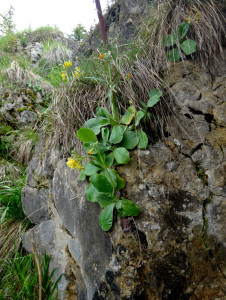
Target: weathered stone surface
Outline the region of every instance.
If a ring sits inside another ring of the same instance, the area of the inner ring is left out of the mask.
[[[33,111],[24,110],[21,114],[20,118],[22,123],[32,123],[36,121],[37,120],[37,116],[36,113],[32,112]]]
[[[130,233],[122,232],[120,219],[115,213],[113,229],[106,233],[101,230],[98,223],[99,206],[86,200],[84,193],[87,182],[78,181],[78,172],[67,167],[66,160],[60,152],[49,148],[48,143],[42,135],[35,151],[35,155],[27,170],[26,188],[24,189],[23,202],[30,211],[34,211],[37,198],[40,205],[48,197],[48,219],[51,215],[51,220],[40,221],[42,215],[32,222],[39,223],[24,235],[24,244],[27,250],[31,252],[34,243],[41,254],[45,251],[51,255],[51,269],[56,268],[55,279],[62,273],[63,277],[59,284],[60,299],[98,300],[165,299],[179,300],[184,299],[198,300],[207,299],[224,299],[226,292],[226,264],[225,249],[226,245],[225,226],[226,162],[226,136],[223,94],[225,83],[225,77],[221,71],[214,68],[210,70],[202,69],[190,61],[177,64],[171,71],[175,76],[169,83],[175,96],[172,109],[164,129],[165,137],[150,145],[147,150],[131,152],[131,161],[128,165],[116,167],[120,174],[126,181],[126,186],[119,194],[133,201],[142,208],[140,215],[132,220],[132,229]],[[47,190],[43,189],[46,184]]]
[[[49,219],[50,219],[49,210],[49,204],[50,200],[49,195],[49,190],[43,188],[39,190],[26,186],[22,191],[22,203],[24,212],[31,222],[35,224],[39,224]]]

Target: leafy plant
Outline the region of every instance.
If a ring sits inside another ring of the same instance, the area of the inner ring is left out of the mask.
[[[141,121],[145,116],[146,111],[140,110],[136,110],[135,106],[131,105],[120,119],[118,119],[118,114],[114,109],[114,105],[112,102],[112,110],[115,114],[111,115],[107,109],[99,106],[96,111],[96,118],[92,118],[85,122],[82,127],[77,132],[78,138],[83,142],[84,148],[88,155],[83,157],[74,152],[74,157],[68,160],[67,165],[73,169],[78,168],[81,173],[79,178],[83,180],[88,176],[89,184],[85,193],[87,199],[92,202],[98,202],[103,209],[99,217],[99,224],[104,231],[108,231],[112,227],[113,221],[113,214],[115,207],[121,219],[130,216],[136,216],[140,213],[140,208],[130,200],[116,195],[116,191],[123,189],[126,183],[124,179],[120,177],[117,171],[114,167],[120,164],[128,164],[130,161],[130,155],[128,150],[133,150],[136,146],[141,149],[146,149],[148,145],[148,138],[145,132],[141,129],[137,129]],[[147,109],[155,105],[160,99],[162,93],[159,89],[155,89],[150,92],[150,98],[147,105]],[[81,163],[85,157],[90,157],[90,161],[83,167]]]
[[[195,41],[190,39],[186,39],[186,36],[188,32],[190,27],[190,23],[185,23],[185,22],[180,24],[178,30],[170,34],[163,38],[163,45],[166,47],[174,47],[168,52],[167,57],[167,59],[172,62],[176,62],[180,60],[182,51],[186,54],[184,55],[189,55],[195,52],[196,52],[196,43]],[[177,45],[176,46],[176,47],[173,46]]]

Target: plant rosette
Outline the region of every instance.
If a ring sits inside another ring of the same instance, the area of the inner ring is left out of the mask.
[[[120,218],[124,218],[139,215],[140,209],[134,202],[125,198],[116,196],[116,192],[124,188],[126,183],[124,179],[120,177],[115,167],[122,164],[128,164],[130,161],[130,155],[129,150],[133,150],[136,146],[140,149],[146,149],[148,145],[148,138],[145,132],[141,129],[137,129],[142,119],[144,119],[148,108],[154,106],[160,99],[163,93],[158,89],[154,89],[149,94],[150,97],[145,109],[137,111],[134,105],[129,106],[124,115],[117,121],[109,112],[106,108],[98,107],[96,111],[96,117],[90,119],[84,123],[82,127],[78,130],[77,135],[83,144],[84,149],[88,154],[83,157],[77,155],[73,158],[69,158],[67,165],[73,169],[77,168],[81,171],[79,179],[82,180],[88,179],[89,184],[85,192],[86,198],[92,202],[98,202],[103,209],[99,217],[99,224],[104,231],[110,230],[113,224],[114,209],[118,212]],[[82,167],[81,162],[85,157],[89,157],[90,161]]]

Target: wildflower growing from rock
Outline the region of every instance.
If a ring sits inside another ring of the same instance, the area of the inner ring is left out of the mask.
[[[73,169],[78,169],[79,171],[80,172],[85,169],[80,163],[78,159],[78,156],[74,156],[73,158],[68,158],[68,160],[66,164],[67,164],[67,166]]]
[[[105,56],[105,54],[100,54],[99,57],[99,59],[103,59]]]

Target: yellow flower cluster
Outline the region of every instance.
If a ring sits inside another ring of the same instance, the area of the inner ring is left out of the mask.
[[[191,12],[190,10],[190,16],[186,18],[187,23],[191,23],[191,20],[193,20],[197,25],[199,18],[197,11],[194,15],[192,10]]]
[[[80,67],[75,67],[75,69],[74,78],[78,78],[84,75],[84,74],[85,73],[81,72]]]
[[[64,81],[66,78],[66,74],[63,72],[59,72],[59,73],[61,76]]]
[[[79,171],[80,172],[85,169],[80,163],[78,160],[78,156],[74,156],[73,158],[68,158],[68,162],[66,163],[68,167],[72,168],[73,169],[78,169]]]
[[[66,69],[70,67],[71,65],[72,67],[72,63],[69,61],[65,61],[63,65],[63,68]]]

